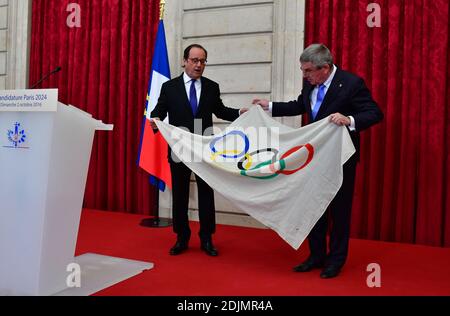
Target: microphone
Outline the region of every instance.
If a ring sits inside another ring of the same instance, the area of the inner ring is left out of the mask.
[[[32,86],[31,85],[30,89],[34,89],[35,88],[45,80],[52,75],[60,71],[61,71],[62,68],[59,66],[57,67],[52,71],[43,77],[37,82]]]

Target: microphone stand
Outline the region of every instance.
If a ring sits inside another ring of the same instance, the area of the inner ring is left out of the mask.
[[[46,75],[37,82],[34,85],[30,87],[30,89],[34,89],[45,80],[49,77],[55,73],[59,72],[61,69],[62,68],[58,66],[58,67]]]
[[[146,227],[159,228],[168,227],[172,225],[172,219],[166,218],[160,218],[159,215],[159,189],[155,188],[156,193],[155,200],[155,206],[156,214],[154,217],[143,219],[140,224],[140,226]]]

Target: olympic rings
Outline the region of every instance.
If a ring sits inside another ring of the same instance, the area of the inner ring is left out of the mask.
[[[304,164],[298,168],[293,170],[288,170],[284,171],[284,170],[277,171],[277,173],[285,174],[286,175],[290,175],[295,173],[299,171],[305,167],[310,163],[313,158],[314,154],[314,149],[312,145],[308,144],[300,146],[296,147],[295,147],[291,149],[284,154],[282,156],[280,160],[281,161],[285,162],[286,158],[293,154],[294,152],[298,151],[304,147],[308,150],[308,157]]]
[[[298,146],[292,148],[286,152],[278,159],[279,155],[279,151],[277,149],[271,148],[260,149],[250,153],[248,153],[250,146],[250,142],[248,137],[245,133],[235,130],[216,138],[210,143],[210,148],[212,152],[211,157],[212,161],[217,163],[217,157],[222,157],[228,159],[236,159],[241,158],[237,165],[241,175],[257,179],[265,180],[274,178],[281,174],[286,175],[292,175],[305,168],[313,159],[315,152],[314,147],[310,144]],[[216,148],[217,143],[229,135],[235,135],[240,136],[244,140],[245,146],[244,150],[240,152],[237,150],[226,150],[219,152]],[[292,158],[292,156],[304,148],[307,150],[307,156],[302,165],[295,169],[286,170],[290,157],[295,163],[299,159],[296,157]],[[262,153],[273,153],[272,158],[256,165],[252,167],[253,157]]]
[[[258,165],[251,169],[249,170],[256,170],[265,166],[269,165],[269,170],[273,172],[272,173],[271,175],[258,176],[254,175],[249,175],[249,174],[248,170],[241,170],[241,175],[246,176],[252,178],[264,180],[271,179],[276,177],[280,174],[273,171],[275,170],[271,167],[275,164],[271,162],[273,161],[268,160],[268,161],[258,164]]]
[[[227,150],[229,151],[218,152],[211,155],[211,158],[213,162],[216,162],[218,156],[226,157],[226,154],[235,154],[239,152],[236,150]],[[250,168],[252,164],[252,158],[249,154],[245,154],[244,159],[247,160],[247,163],[244,169],[241,170],[246,170]],[[242,167],[242,164],[241,165]]]
[[[243,157],[248,151],[250,147],[250,142],[246,134],[241,131],[235,130],[232,131],[222,136],[216,138],[210,143],[210,147],[213,153],[217,153],[218,152],[216,148],[215,147],[218,141],[224,139],[229,135],[237,135],[242,137],[245,143],[245,149],[240,153],[236,155],[230,156],[225,154],[219,154],[224,158],[230,158],[235,159]]]
[[[243,163],[248,160],[247,157],[247,155],[250,159],[255,155],[265,152],[273,152],[273,155],[272,160],[267,161],[270,163],[275,163],[279,152],[278,151],[278,150],[271,148],[267,148],[265,149],[258,150],[248,154],[246,154],[246,156],[238,162],[238,168],[241,170],[249,170],[249,168],[247,167],[243,167]],[[259,168],[261,164],[257,166],[256,166],[253,168],[250,169],[253,170]],[[251,166],[251,159],[250,161],[249,160]],[[265,164],[266,162],[262,163]]]

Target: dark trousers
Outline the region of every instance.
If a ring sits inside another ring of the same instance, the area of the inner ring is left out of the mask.
[[[191,235],[191,231],[189,225],[188,211],[190,182],[192,171],[182,163],[178,163],[170,162],[172,177],[172,199],[173,203],[172,207],[173,215],[173,230],[177,235],[179,240],[188,241]],[[199,177],[195,175],[197,183],[198,193],[198,203],[200,228],[199,235],[202,241],[210,239],[212,234],[215,232],[215,215],[214,192],[210,186]]]
[[[311,255],[315,261],[323,261],[327,264],[341,266],[345,263],[348,253],[348,248],[350,233],[350,226],[352,203],[355,179],[357,159],[353,156],[343,165],[343,182],[341,187],[335,197],[330,204],[328,209],[315,225],[308,237]],[[328,229],[329,217],[331,217],[331,225],[329,252],[327,256],[327,248],[326,237]]]

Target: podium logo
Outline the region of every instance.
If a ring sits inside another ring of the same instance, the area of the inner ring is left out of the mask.
[[[7,131],[7,138],[10,144],[9,146],[2,146],[6,148],[24,149],[28,149],[30,148],[24,146],[26,142],[27,136],[24,129],[21,126],[21,124],[16,122],[13,128]]]

